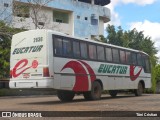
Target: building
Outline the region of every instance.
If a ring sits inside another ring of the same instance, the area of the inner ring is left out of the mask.
[[[43,3],[47,0],[39,0],[41,1],[39,5],[35,4],[31,4],[26,1],[28,0],[3,0],[2,4],[3,8],[9,8],[9,6],[13,7],[7,10],[7,14],[11,14],[9,20],[12,21],[11,23],[14,27],[19,28],[23,28],[29,29],[42,28],[51,29],[62,32],[66,34],[78,37],[93,39],[98,36],[104,34],[104,23],[106,23],[110,21],[110,10],[104,6],[110,3],[110,0],[53,0],[47,3]],[[1,7],[0,10],[2,12]],[[35,17],[35,13],[37,14]]]

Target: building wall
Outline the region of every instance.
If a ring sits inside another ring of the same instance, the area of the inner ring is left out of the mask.
[[[52,2],[48,3],[48,5],[42,9],[40,13],[43,14],[44,12],[47,17],[47,20],[43,20],[42,22],[45,21],[45,26],[42,28],[51,29],[62,32],[68,34],[78,37],[87,38],[91,38],[91,36],[96,36],[103,35],[104,33],[104,23],[108,22],[110,19],[110,11],[108,8],[96,5],[94,5],[82,2],[78,2],[77,0],[53,0]],[[35,27],[31,18],[26,18],[24,19],[20,17],[13,16],[11,17],[13,26],[19,28],[23,27],[29,29],[35,29]],[[63,23],[58,23],[53,21],[53,10],[66,11],[69,13],[69,24]],[[92,25],[91,22],[91,18],[93,18],[97,19],[97,25]],[[16,1],[21,1],[26,2],[26,0],[18,0]],[[11,0],[2,0],[5,1],[13,1]],[[11,9],[8,11],[10,12],[13,10]]]
[[[12,19],[12,0],[0,0],[0,20],[4,20],[8,23],[11,23]]]
[[[109,22],[110,16],[110,10],[108,8],[96,5],[93,5],[82,2],[78,2],[75,0],[55,0],[48,5],[49,6],[54,8],[61,9],[71,11],[75,11],[73,12],[74,24],[74,36],[87,38],[91,38],[91,35],[102,35],[104,30],[102,27],[102,24],[98,25],[91,25],[91,15],[92,17],[93,13],[98,20],[98,23],[103,23],[104,25],[104,22],[101,18],[99,21],[99,18],[100,16],[106,18]],[[80,19],[77,19],[77,16],[80,16]],[[89,20],[85,20],[85,17],[89,18],[87,19]],[[102,28],[102,30],[98,30],[101,29]]]
[[[104,22],[102,17],[99,17],[99,35],[104,35]]]
[[[41,17],[43,18],[39,19],[39,22],[43,22],[44,24],[44,26],[40,25],[39,24],[39,28],[50,29],[61,32],[66,33],[64,34],[74,35],[73,24],[74,20],[73,22],[73,12],[70,12],[69,15],[69,21],[68,25],[67,23],[62,23],[54,22],[53,19],[53,12],[54,10],[50,8],[44,8],[37,13],[41,13],[40,14],[39,16],[43,16]],[[35,26],[34,22],[33,24],[33,20],[30,16],[30,18],[26,18],[14,16],[13,18],[13,22],[12,25],[17,28],[23,28],[21,27],[28,29],[36,29]],[[32,14],[32,12],[29,13]]]

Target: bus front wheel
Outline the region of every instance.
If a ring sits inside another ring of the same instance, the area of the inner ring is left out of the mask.
[[[67,102],[68,101],[72,101],[75,95],[76,94],[72,91],[58,90],[57,93],[58,98],[62,101]]]
[[[116,97],[118,92],[117,90],[109,90],[109,95],[110,93],[111,97]]]
[[[99,100],[101,98],[102,88],[102,87],[98,81],[94,81],[96,82],[93,82],[91,90],[92,91],[86,92],[83,94],[85,99],[88,100]]]
[[[141,82],[140,81],[138,85],[138,89],[136,89],[134,93],[135,93],[135,96],[141,96],[143,94],[144,88]]]

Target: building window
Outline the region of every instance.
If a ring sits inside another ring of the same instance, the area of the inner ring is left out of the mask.
[[[54,22],[65,23],[69,23],[69,14],[65,12],[57,11],[53,11],[53,20]]]
[[[14,4],[14,15],[18,17],[22,17],[29,18],[30,13],[28,12],[30,12],[29,7],[29,6],[22,4]]]
[[[88,17],[85,17],[85,20],[88,20]]]
[[[91,25],[98,25],[98,20],[95,14],[92,14],[91,17]]]
[[[80,16],[78,14],[77,19],[80,19]]]
[[[91,25],[98,25],[98,19],[92,19],[91,17]]]
[[[56,19],[55,22],[63,23],[63,21],[59,19]]]
[[[78,1],[87,3],[91,4],[91,0],[78,0]]]
[[[45,23],[43,22],[38,22],[38,25],[44,26]]]
[[[9,7],[9,4],[8,3],[4,3],[4,7]]]

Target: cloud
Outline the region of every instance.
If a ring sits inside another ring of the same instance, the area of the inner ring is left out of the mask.
[[[109,24],[117,26],[120,26],[121,25],[120,18],[119,14],[116,12],[114,8],[119,4],[120,0],[113,0],[113,2],[112,0],[110,4],[105,7],[108,7],[110,9],[111,13],[111,21],[109,23],[105,24],[105,29],[108,24]]]
[[[152,37],[152,39],[156,41],[157,40],[159,39],[160,41],[160,32],[159,34],[160,28],[160,23],[156,22],[151,22],[147,20],[144,20],[144,22],[134,22],[130,24],[131,28],[130,26],[131,29],[135,28],[140,31],[144,31],[144,34]]]
[[[119,5],[128,4],[135,4],[143,6],[155,3],[157,0],[112,0],[110,4],[105,7],[108,7],[111,11],[111,21],[109,23],[105,24],[105,28],[107,24],[111,24],[116,26],[120,26],[121,24],[121,18],[117,11],[115,11],[115,7]]]
[[[122,0],[122,3],[126,4],[133,3],[139,5],[143,5],[144,6],[150,4],[152,4],[158,0]]]
[[[159,51],[157,55],[159,58],[160,56],[160,23],[156,22],[151,22],[147,20],[142,21],[144,22],[136,22],[130,23],[130,29],[136,28],[138,31],[143,31],[145,36],[150,36],[153,41],[155,42],[155,46]]]

